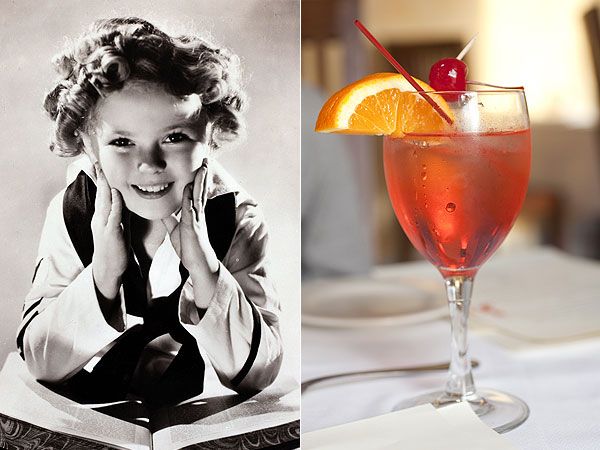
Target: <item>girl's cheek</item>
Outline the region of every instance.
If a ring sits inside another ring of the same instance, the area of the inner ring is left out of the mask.
[[[115,188],[127,180],[129,173],[133,170],[131,166],[130,158],[127,158],[125,154],[117,154],[114,152],[100,152],[99,157],[100,165],[104,173],[109,184]]]
[[[110,170],[115,166],[115,159],[113,154],[112,156],[112,152],[105,150],[101,149],[98,154],[98,160],[101,166],[105,173]]]
[[[177,175],[178,179],[186,184],[193,181],[197,168],[199,168],[202,161],[201,158],[198,165],[196,165],[196,160],[190,152],[186,154],[174,155],[171,158],[167,159],[167,167],[170,172]]]
[[[208,157],[208,148],[206,144],[202,143],[197,143],[193,150],[189,155],[189,167],[195,172],[201,165],[204,158]]]

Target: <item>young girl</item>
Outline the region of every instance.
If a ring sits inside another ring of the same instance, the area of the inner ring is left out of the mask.
[[[89,401],[110,401],[133,395],[159,405],[177,402],[203,392],[205,360],[209,361],[223,384],[240,392],[254,392],[272,383],[281,366],[282,350],[278,321],[279,307],[266,267],[267,230],[255,201],[211,158],[224,143],[237,139],[243,129],[241,113],[244,102],[239,83],[238,59],[223,48],[215,48],[194,36],[171,37],[141,18],[119,18],[95,22],[90,31],[54,60],[62,79],[46,97],[44,106],[55,124],[51,150],[61,156],[85,155],[68,167],[68,185],[50,204],[42,234],[32,288],[25,302],[16,343],[31,373],[39,380],[64,388]]]

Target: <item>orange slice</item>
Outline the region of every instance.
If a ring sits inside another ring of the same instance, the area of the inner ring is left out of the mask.
[[[399,73],[376,73],[350,84],[334,94],[329,98],[320,111],[315,128],[316,132],[333,133],[402,136],[407,133],[439,132],[448,128],[448,124],[422,96],[414,94],[415,88]],[[428,94],[442,109],[452,119],[452,113],[446,102],[440,95]],[[425,91],[434,91],[431,87],[422,81],[415,79]]]

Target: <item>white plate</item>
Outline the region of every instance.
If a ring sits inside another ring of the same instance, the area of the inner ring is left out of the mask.
[[[447,304],[442,283],[416,282],[414,280],[361,278],[344,278],[333,280],[320,280],[302,284],[302,322],[306,325],[341,328],[395,325],[404,325],[424,322],[444,317],[447,312]]]

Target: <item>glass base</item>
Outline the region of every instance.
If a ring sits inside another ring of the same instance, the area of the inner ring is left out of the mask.
[[[439,391],[426,394],[410,399],[405,400],[401,402],[392,409],[396,411],[424,404],[431,403],[435,408],[440,408],[463,401],[468,401],[473,410],[485,424],[489,426],[499,433],[503,433],[511,430],[522,424],[529,417],[529,408],[524,401],[514,396],[496,390],[488,389],[478,389],[477,393],[465,398],[450,395],[443,391]]]

